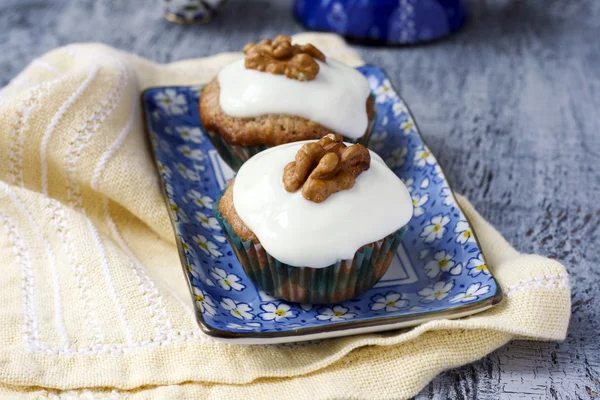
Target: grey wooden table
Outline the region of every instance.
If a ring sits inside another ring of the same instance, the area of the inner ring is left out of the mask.
[[[471,20],[461,32],[449,39],[422,47],[398,48],[356,47],[367,62],[384,67],[411,107],[422,131],[459,192],[466,194],[481,213],[520,251],[544,254],[562,261],[570,272],[573,291],[573,313],[567,340],[563,344],[515,341],[475,363],[443,373],[425,388],[417,399],[522,399],[583,399],[600,397],[600,120],[600,0],[541,1],[479,0],[471,2]],[[32,59],[58,46],[80,41],[100,41],[160,62],[203,56],[227,50],[239,50],[246,42],[281,33],[293,34],[304,30],[290,15],[290,0],[229,0],[220,16],[206,26],[177,26],[162,20],[158,4],[148,0],[82,0],[74,1],[4,0],[0,1],[0,87],[5,84]]]

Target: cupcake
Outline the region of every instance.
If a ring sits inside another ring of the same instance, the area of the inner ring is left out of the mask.
[[[320,140],[297,142],[275,147],[257,154],[244,164],[219,201],[215,203],[215,214],[246,273],[259,288],[272,296],[294,302],[307,303],[334,303],[358,296],[368,290],[382,278],[391,263],[412,214],[412,202],[407,189],[397,176],[387,167],[381,158],[360,144],[345,144],[340,135],[330,134]]]
[[[310,44],[292,46],[290,37],[280,35],[272,41],[267,39],[257,44],[251,43],[244,47],[245,58],[227,66],[202,90],[199,106],[201,122],[213,144],[225,161],[236,170],[253,155],[272,146],[312,139],[318,139],[332,132],[342,135],[347,142],[366,144],[375,120],[375,108],[367,79],[357,70],[337,61],[327,58],[315,47]]]

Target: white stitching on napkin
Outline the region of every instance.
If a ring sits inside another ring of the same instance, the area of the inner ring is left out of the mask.
[[[83,93],[92,82],[97,75],[100,69],[99,65],[94,65],[86,78],[76,91],[72,93],[65,103],[63,103],[57,112],[52,118],[42,138],[40,152],[40,158],[42,177],[41,175],[42,189],[43,194],[48,195],[48,178],[47,151],[52,134],[56,126],[60,121],[63,116],[68,110]]]
[[[156,347],[191,341],[208,342],[213,340],[198,332],[189,331],[177,332],[170,331],[168,334],[135,343],[101,344],[96,345],[92,344],[88,347],[78,349],[43,346],[39,344],[39,334],[37,320],[33,304],[34,292],[33,294],[34,279],[31,258],[26,249],[24,242],[18,232],[14,223],[5,215],[0,212],[0,222],[6,229],[17,263],[22,267],[22,283],[24,314],[24,328],[23,332],[26,348],[31,351],[57,355],[94,355],[106,353],[123,354],[145,348]]]
[[[62,316],[62,301],[60,291],[60,285],[56,263],[56,258],[48,241],[44,235],[40,226],[36,223],[31,214],[9,185],[0,181],[0,187],[17,206],[26,218],[31,226],[33,231],[43,243],[49,260],[49,269],[52,276],[55,318],[55,322],[60,335],[63,346],[64,349],[68,349],[70,345],[68,336]],[[26,287],[29,282],[23,282],[21,286]]]
[[[9,240],[12,246],[14,255],[17,263],[21,265],[22,273],[22,285],[24,313],[24,323],[23,336],[25,340],[25,345],[28,350],[34,350],[39,347],[39,336],[37,320],[35,315],[34,306],[34,299],[33,287],[34,283],[33,270],[30,256],[25,247],[25,245],[19,234],[13,221],[0,212],[0,220],[4,226],[7,232]]]
[[[504,294],[508,297],[513,295],[516,293],[534,288],[567,288],[570,286],[569,281],[569,275],[566,273],[562,273],[558,274],[546,274],[521,281],[504,289]]]
[[[59,202],[53,199],[48,199],[48,206],[51,212],[53,222],[65,247],[66,252],[73,270],[74,275],[83,303],[84,318],[91,336],[91,346],[104,342],[104,336],[99,324],[91,296],[88,281],[83,271],[83,267],[77,255],[77,251],[73,248],[72,243],[73,243],[71,233],[67,225],[64,206]]]
[[[119,70],[119,76],[117,84],[107,97],[86,121],[82,127],[77,130],[73,139],[69,144],[69,149],[65,161],[65,169],[67,196],[69,204],[78,211],[84,212],[83,200],[80,188],[77,180],[76,169],[77,163],[85,147],[92,136],[101,126],[101,125],[111,114],[116,108],[122,96],[129,79],[129,75],[125,64],[121,61],[117,59]]]
[[[137,258],[133,252],[128,246],[120,234],[116,225],[110,214],[108,198],[104,197],[103,202],[104,213],[112,234],[115,238],[120,247],[132,261],[132,271],[134,274],[142,292],[145,297],[150,310],[151,318],[161,337],[169,334],[172,326],[165,309],[162,297],[156,288],[153,281],[148,277],[142,264]]]
[[[23,157],[24,135],[30,115],[47,92],[51,85],[50,81],[36,86],[30,91],[22,109],[16,112],[17,117],[13,127],[12,137],[10,141],[11,145],[9,156],[9,172],[13,183],[23,187],[23,173],[22,169]]]
[[[95,243],[100,253],[100,266],[105,278],[108,290],[118,315],[121,326],[128,344],[132,344],[133,342],[132,335],[128,325],[124,310],[115,289],[111,276],[105,251],[98,231],[91,220],[92,219],[87,218],[90,229]]]
[[[120,148],[130,133],[131,129],[137,118],[139,110],[137,107],[138,101],[137,96],[134,96],[131,112],[127,124],[120,132],[115,140],[110,146],[102,155],[96,165],[94,171],[91,183],[91,188],[96,191],[98,191],[98,183],[104,170],[113,156]],[[193,309],[181,299],[173,292],[169,292],[176,300],[180,302],[195,323],[195,315]],[[146,276],[144,269],[140,271]],[[169,289],[163,286],[163,289],[167,290]]]
[[[107,99],[94,111],[81,128],[76,131],[77,135],[70,143],[71,148],[65,160],[65,167],[68,204],[87,217],[83,208],[83,201],[76,175],[76,163],[87,142],[93,133],[98,130],[102,123],[116,107],[128,80],[128,75],[125,65],[119,61],[119,79],[116,86],[110,93]],[[63,208],[55,202],[51,207],[53,219],[62,239],[72,265],[75,278],[80,291],[83,303],[84,317],[91,336],[91,347],[104,341],[104,335],[101,329],[96,310],[90,291],[89,284],[82,265],[72,247],[72,240],[70,232],[66,224],[66,219]],[[75,93],[81,94],[91,82],[99,69],[96,65],[92,72]],[[67,105],[66,110],[74,103],[78,96],[72,95],[53,118],[52,122],[59,120],[64,106]],[[42,183],[46,194],[47,192],[47,164],[44,158],[43,165]],[[52,130],[48,129],[45,134],[43,139],[47,139],[42,145],[42,151],[45,156]],[[92,222],[88,218],[88,223],[94,237],[99,236]],[[100,246],[101,263],[106,262],[104,251]]]
[[[197,333],[190,331],[184,332],[172,332],[165,336],[157,337],[142,341],[129,344],[122,343],[95,345],[97,346],[82,348],[65,350],[60,348],[52,348],[45,346],[37,346],[33,352],[40,352],[55,355],[86,355],[113,354],[125,354],[148,348],[168,346],[169,345],[194,341],[203,342],[212,342],[213,340],[203,334]],[[224,343],[219,345],[227,346],[230,344]]]
[[[131,112],[127,123],[121,131],[114,142],[111,145],[102,155],[96,165],[91,182],[91,188],[97,192],[97,188],[98,182],[104,169],[114,154],[121,146],[131,131],[131,129],[136,118],[138,110],[136,106],[138,102],[137,96],[133,96],[133,103]]]
[[[162,302],[162,298],[152,282],[146,273],[142,263],[138,260],[122,238],[110,214],[108,199],[103,197],[103,204],[104,214],[112,234],[116,239],[122,250],[133,260],[132,265],[132,270],[148,305],[152,319],[159,332],[160,336],[168,333],[171,328],[171,324],[167,317],[166,310]],[[97,191],[98,182],[104,169],[114,154],[121,146],[129,134],[136,119],[138,110],[136,106],[138,102],[137,96],[133,96],[133,103],[128,121],[115,140],[105,152],[101,156],[95,167],[91,182],[91,188]]]
[[[91,188],[96,191],[98,182],[105,167],[114,154],[120,147],[125,140],[131,130],[137,114],[136,103],[137,105],[137,97],[133,96],[133,102],[132,107],[128,121],[108,150],[103,153],[99,161],[96,165],[91,182]],[[131,333],[128,328],[124,311],[119,301],[118,296],[111,281],[109,269],[105,259],[102,264],[103,270],[109,286],[109,290],[116,307],[123,328],[129,345],[133,343]],[[103,198],[105,215],[108,200]]]
[[[108,269],[105,251],[99,238],[99,234],[92,221],[88,218],[83,205],[83,199],[77,177],[77,163],[85,147],[95,132],[99,130],[102,124],[116,108],[119,103],[129,79],[127,68],[122,61],[117,60],[119,71],[119,77],[116,85],[111,91],[108,96],[75,133],[75,137],[71,140],[65,161],[65,173],[68,204],[83,215],[87,220],[94,241],[98,248],[100,260],[109,290],[115,292]],[[88,322],[96,340],[102,342],[103,334],[96,313],[96,309],[92,297],[88,295],[90,290],[84,276],[83,265],[79,264],[75,267],[77,281],[81,291]],[[117,306],[117,312],[125,333],[128,343],[132,341],[130,332],[127,328],[124,317]]]

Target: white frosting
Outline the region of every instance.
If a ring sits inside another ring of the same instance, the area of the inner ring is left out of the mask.
[[[282,262],[294,266],[306,266],[314,268],[326,267],[340,260],[352,259],[358,249],[364,245],[381,239],[407,224],[412,216],[413,209],[410,195],[403,183],[385,164],[379,156],[372,152],[370,169],[359,175],[353,188],[334,193],[322,203],[315,203],[304,198],[300,190],[294,193],[287,192],[282,181],[284,166],[293,160],[300,147],[309,141],[303,141],[275,147],[255,155],[241,167],[234,182],[233,193],[234,206],[240,218],[256,235],[267,252]]]
[[[269,114],[283,114],[306,118],[348,138],[357,139],[364,135],[368,125],[366,102],[370,92],[369,84],[365,77],[355,69],[329,58],[326,63],[318,62],[320,70],[315,79],[308,81],[300,81],[283,76],[244,68],[244,60],[232,63],[223,69],[218,76],[220,88],[220,106],[227,115],[240,118],[256,117]]]

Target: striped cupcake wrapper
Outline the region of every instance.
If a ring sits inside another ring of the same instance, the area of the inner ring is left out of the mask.
[[[221,157],[233,170],[237,172],[244,162],[260,152],[269,148],[267,145],[249,146],[243,146],[231,145],[224,140],[220,134],[209,130],[207,133],[211,142]]]
[[[219,133],[212,131],[206,131],[207,134],[211,142],[221,157],[236,173],[244,163],[253,156],[271,147],[266,145],[248,146],[241,146],[228,144]],[[344,141],[351,143],[359,143],[367,147],[374,126],[377,120],[377,113],[375,112],[373,117],[369,122],[367,133],[359,139],[354,141],[344,137]]]
[[[324,268],[296,267],[280,262],[267,253],[260,243],[255,243],[251,240],[244,241],[235,233],[230,225],[218,209],[219,198],[215,203],[214,210],[215,216],[222,227],[244,270],[257,287],[273,297],[284,299],[293,302],[314,304],[329,303],[335,303],[359,296],[374,286],[383,276],[387,270],[401,242],[402,237],[406,231],[406,226],[378,241],[365,245],[358,250],[352,260],[341,260],[334,264]]]

